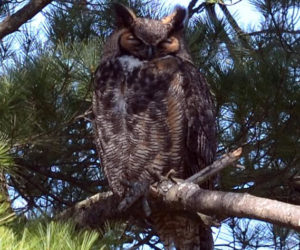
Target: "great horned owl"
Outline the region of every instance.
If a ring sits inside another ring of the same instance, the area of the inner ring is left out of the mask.
[[[173,13],[160,20],[156,20],[137,17],[133,11],[120,4],[115,4],[117,27],[104,46],[103,54],[100,64],[95,73],[93,104],[94,119],[93,124],[98,152],[111,188],[122,199],[129,188],[121,180],[131,182],[142,182],[151,184],[155,181],[151,173],[155,171],[161,175],[166,175],[172,168],[177,178],[185,179],[211,163],[214,159],[216,148],[214,104],[206,81],[195,67],[186,48],[183,35],[186,12],[185,8],[177,7]],[[212,247],[210,229],[190,219],[175,215],[156,213],[154,208],[150,220],[167,248],[172,243],[179,249],[208,249]]]

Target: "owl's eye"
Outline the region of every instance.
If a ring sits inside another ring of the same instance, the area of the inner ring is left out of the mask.
[[[161,42],[160,42],[159,46],[163,48],[165,48],[173,45],[179,42],[178,41],[175,37],[170,37],[166,39]]]
[[[137,46],[141,44],[142,42],[135,36],[131,33],[126,33],[128,34],[124,34],[121,38],[121,40],[122,40],[126,43],[131,44]]]
[[[180,47],[179,44],[179,40],[175,37],[170,37],[162,41],[159,45],[160,50],[161,50],[167,53],[173,53],[178,51]]]
[[[139,50],[142,45],[143,45],[141,40],[140,40],[130,32],[125,32],[127,33],[122,34],[120,38],[120,46],[125,50],[130,53],[132,53],[134,51]]]

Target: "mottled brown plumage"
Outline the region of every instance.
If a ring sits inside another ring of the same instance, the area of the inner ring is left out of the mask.
[[[95,118],[93,123],[97,147],[106,176],[113,191],[123,198],[128,188],[121,180],[126,180],[131,183],[140,182],[151,184],[155,181],[151,172],[155,171],[161,175],[166,175],[171,169],[175,170],[176,177],[184,179],[195,173],[212,162],[214,158],[216,149],[215,126],[215,113],[212,98],[206,81],[193,64],[183,42],[183,24],[186,13],[186,9],[178,8],[169,16],[161,20],[155,20],[136,17],[132,11],[121,5],[116,5],[117,28],[107,41],[100,64],[95,74],[95,87],[93,99],[93,110]],[[187,218],[159,213],[154,209],[151,220],[158,233],[166,245],[174,243],[178,249],[200,249],[200,238],[206,235],[206,240],[210,242],[210,230],[198,223]],[[205,245],[202,238],[203,250]],[[181,234],[180,240],[178,234]]]

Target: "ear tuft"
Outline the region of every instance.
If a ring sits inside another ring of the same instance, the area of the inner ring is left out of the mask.
[[[177,6],[175,9],[175,11],[173,13],[166,17],[161,20],[164,24],[171,24],[173,27],[173,29],[178,30],[183,28],[184,26],[185,20],[187,16],[187,11],[184,7],[180,6]]]
[[[132,10],[123,5],[118,3],[114,3],[113,5],[115,12],[116,23],[117,27],[130,27],[133,23],[136,18],[136,16]]]

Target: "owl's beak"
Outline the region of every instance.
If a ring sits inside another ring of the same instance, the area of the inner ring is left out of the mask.
[[[148,46],[148,54],[147,55],[148,59],[152,59],[154,56],[156,52],[156,47],[154,46]]]

